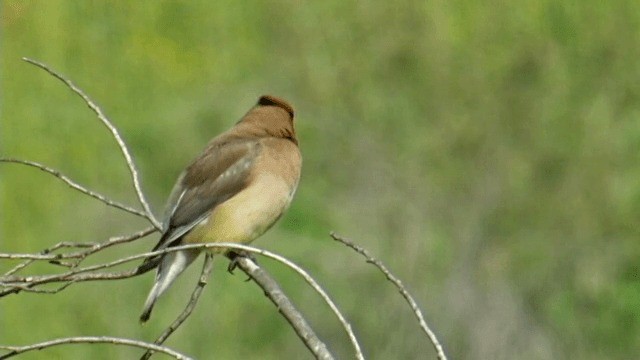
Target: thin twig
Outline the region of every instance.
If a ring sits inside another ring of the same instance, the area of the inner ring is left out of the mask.
[[[35,60],[24,57],[22,59],[26,62],[36,66],[44,70],[62,82],[71,90],[83,99],[88,106],[97,116],[100,121],[108,128],[119,147],[124,157],[130,171],[135,191],[139,201],[144,210],[146,217],[158,230],[163,227],[153,214],[141,188],[139,175],[136,167],[127,147],[117,129],[105,115],[99,106],[98,106],[79,88],[72,82],[46,65]]]
[[[87,343],[89,344],[100,343],[131,346],[164,353],[176,359],[185,360],[192,360],[192,358],[178,352],[167,347],[135,340],[104,336],[95,337],[89,336],[83,337],[73,337],[56,339],[25,346],[0,346],[1,349],[10,351],[8,353],[0,356],[0,360],[6,359],[29,351],[40,350],[54,346],[69,344]]]
[[[183,311],[174,321],[154,342],[154,344],[159,345],[163,344],[170,335],[178,329],[181,325],[191,314],[195,307],[204,288],[207,284],[209,277],[213,267],[213,255],[207,251],[205,258],[200,278],[192,294],[189,302]],[[140,359],[142,360],[146,360],[150,358],[154,352],[151,350],[147,350]]]
[[[392,284],[394,284],[401,294],[409,304],[418,320],[420,326],[430,340],[436,351],[439,360],[443,360],[447,359],[442,346],[434,333],[427,324],[421,311],[413,297],[410,294],[403,285],[401,281],[392,274],[381,261],[371,256],[367,250],[357,245],[351,241],[331,232],[330,235],[333,239],[349,247],[365,257],[366,261],[376,266]]]
[[[0,286],[8,288],[7,289],[0,291],[0,297],[2,297],[22,291],[36,292],[32,288],[36,286],[48,283],[61,282],[67,282],[70,283],[57,289],[48,291],[47,293],[54,294],[64,289],[72,283],[99,280],[119,280],[133,277],[142,274],[136,269],[126,271],[110,273],[90,273],[86,274],[82,273],[78,274],[71,274],[67,273],[58,275],[48,275],[37,277],[28,277],[22,278],[17,281],[10,279],[7,281],[0,281]]]
[[[154,227],[147,228],[132,234],[113,237],[106,241],[101,243],[87,243],[69,242],[67,241],[58,243],[44,250],[39,254],[6,254],[0,253],[0,259],[27,259],[26,261],[19,264],[4,274],[0,279],[13,279],[12,275],[32,264],[37,260],[47,260],[51,263],[59,265],[63,265],[69,267],[76,267],[88,256],[115,245],[130,242],[146,236],[156,231]],[[63,254],[51,254],[61,248],[88,248],[87,250]],[[68,263],[61,261],[64,259],[76,259],[75,262]]]
[[[135,233],[121,236],[113,237],[102,243],[91,243],[83,244],[71,243],[71,247],[88,247],[89,249],[82,251],[64,254],[60,254],[56,259],[80,259],[74,265],[76,266],[83,260],[90,255],[116,245],[130,242],[139,239],[156,232],[155,227],[149,227]]]
[[[71,285],[75,281],[71,281],[64,284],[55,289],[39,289],[28,286],[30,285],[13,284],[9,284],[0,282],[0,286],[13,288],[17,289],[21,291],[35,293],[54,294],[59,292]]]
[[[258,284],[262,288],[269,299],[275,304],[279,311],[285,318],[293,328],[303,342],[314,355],[316,359],[329,360],[335,359],[324,343],[320,340],[306,320],[284,293],[280,287],[275,281],[267,272],[248,257],[238,256],[236,259],[238,266]]]
[[[115,245],[126,243],[142,238],[156,231],[155,227],[149,227],[147,228],[132,234],[115,237],[113,237],[106,241],[101,243],[88,243],[84,244],[72,243],[67,247],[86,247],[90,248],[86,250],[63,254],[57,254],[56,259],[48,261],[53,264],[57,264],[73,268],[79,266],[81,262],[89,256],[93,254]],[[62,259],[76,259],[72,262],[63,262]]]
[[[4,277],[6,277],[18,272],[19,271],[27,267],[32,264],[35,260],[30,259],[21,263],[20,263],[13,268],[8,271],[4,274]],[[9,254],[4,254],[7,255]]]
[[[75,190],[92,197],[102,202],[107,205],[144,218],[148,218],[145,213],[123,204],[110,200],[105,196],[88,189],[82,186],[57,170],[46,166],[36,162],[10,158],[0,158],[0,162],[20,164],[36,168],[57,178],[62,181]]]

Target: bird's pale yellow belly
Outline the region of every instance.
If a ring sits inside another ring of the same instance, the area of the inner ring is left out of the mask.
[[[287,208],[291,200],[293,190],[280,178],[271,174],[262,174],[252,182],[250,186],[216,207],[208,218],[197,225],[184,237],[183,243],[201,243],[222,242],[249,243],[261,235],[273,225]]]

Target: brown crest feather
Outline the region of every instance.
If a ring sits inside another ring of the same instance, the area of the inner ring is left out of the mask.
[[[282,99],[278,97],[270,95],[264,95],[259,98],[258,105],[267,106],[277,106],[287,111],[292,118],[294,117],[294,112],[293,108],[289,103]]]

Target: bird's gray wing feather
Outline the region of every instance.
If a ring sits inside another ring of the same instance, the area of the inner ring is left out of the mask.
[[[165,216],[163,236],[153,250],[161,249],[177,244],[179,240],[183,236],[197,224],[205,219],[216,206],[232,197],[245,187],[249,178],[251,165],[257,156],[260,146],[257,140],[242,139],[233,141],[221,142],[212,141],[202,155],[195,160],[180,176],[170,196]]]

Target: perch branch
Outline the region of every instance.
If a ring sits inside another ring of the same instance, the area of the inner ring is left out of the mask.
[[[320,340],[311,327],[278,285],[268,273],[249,258],[242,256],[236,257],[238,266],[260,286],[264,291],[266,295],[276,306],[278,310],[286,319],[300,338],[317,359],[330,360],[334,358],[324,343]]]

